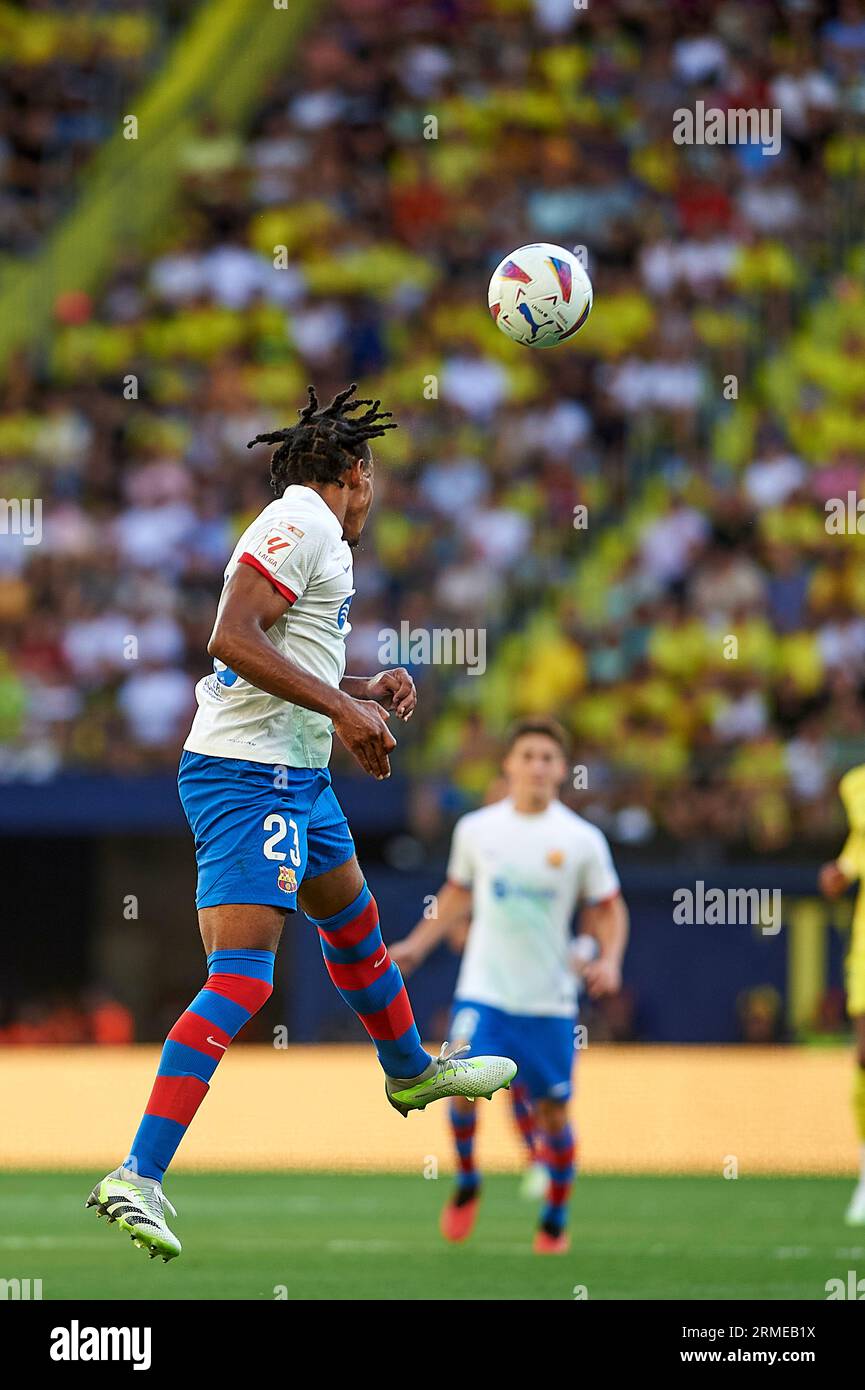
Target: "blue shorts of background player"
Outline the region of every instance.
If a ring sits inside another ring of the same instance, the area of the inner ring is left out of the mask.
[[[571,1097],[575,1044],[576,1016],[560,1017],[514,1014],[480,1002],[458,998],[454,1002],[450,1034],[451,1041],[470,1043],[473,1055],[501,1054],[511,1057],[517,1064],[519,1082],[527,1088],[532,1100],[566,1101]]]
[[[305,877],[316,877],[349,861],[356,849],[327,769],[294,769],[244,760],[225,759],[184,751],[179,765],[178,785],[181,802],[194,837],[198,874],[196,906],[201,908],[238,903],[275,906],[285,911],[297,911],[297,889]]]

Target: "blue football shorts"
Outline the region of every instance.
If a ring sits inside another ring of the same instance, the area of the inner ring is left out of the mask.
[[[194,836],[198,875],[196,902],[198,908],[237,903],[268,905],[295,912],[298,887],[305,877],[314,878],[348,861],[356,851],[348,824],[333,790],[328,769],[293,769],[250,761],[219,758],[183,750],[177,779],[181,803]]]
[[[449,1038],[453,1043],[468,1042],[473,1055],[505,1055],[517,1063],[517,1081],[525,1086],[533,1100],[567,1100],[571,1097],[575,1046],[576,1016],[562,1017],[513,1014],[480,1002],[458,998],[454,1002]]]

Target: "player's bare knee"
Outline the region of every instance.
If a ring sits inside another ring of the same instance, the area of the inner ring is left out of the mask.
[[[228,904],[199,909],[199,927],[205,951],[208,955],[217,950],[267,950],[276,953],[281,936],[285,919],[285,911],[260,904]]]
[[[318,876],[305,878],[299,892],[298,900],[303,911],[315,919],[324,919],[335,915],[351,904],[363,890],[365,880],[356,857],[352,856],[347,862]]]
[[[544,1130],[553,1134],[561,1132],[567,1126],[569,1117],[567,1104],[561,1101],[545,1100],[540,1100],[535,1104],[539,1121]]]
[[[476,1102],[468,1098],[461,1096],[454,1096],[451,1102],[454,1112],[462,1116],[471,1116],[476,1114]]]

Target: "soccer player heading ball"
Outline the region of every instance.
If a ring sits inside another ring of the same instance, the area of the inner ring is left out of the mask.
[[[592,997],[617,991],[628,928],[627,915],[606,839],[600,830],[563,805],[557,794],[568,772],[566,735],[553,720],[528,718],[512,728],[503,766],[509,794],[502,800],[462,817],[455,828],[446,883],[437,896],[438,917],[420,922],[406,939],[393,947],[393,957],[407,974],[472,914],[454,1001],[452,1036],[479,1049],[503,1047],[518,1063],[521,1088],[537,1116],[549,1179],[534,1248],[540,1254],[562,1254],[569,1248],[565,1227],[576,1156],[569,1111],[577,1013],[578,972]],[[450,1111],[458,1164],[458,1185],[442,1216],[441,1229],[447,1240],[460,1241],[470,1234],[478,1208],[480,1182],[474,1151],[476,1120],[472,1107],[455,1097]],[[571,918],[579,908],[582,928],[598,941],[599,953],[590,963],[570,934]]]
[[[333,791],[328,766],[333,732],[366,772],[380,781],[390,775],[389,756],[397,742],[387,724],[392,713],[407,722],[416,706],[415,683],[403,667],[365,678],[344,676],[348,614],[354,590],[352,552],[359,540],[373,501],[374,470],[369,441],[395,426],[378,401],[356,399],[352,384],[321,409],[313,387],[296,426],[251,441],[277,445],[269,470],[276,498],[244,533],[230,559],[209,648],[215,670],[197,685],[198,708],[180,763],[178,789],[195,841],[198,870],[197,908],[209,976],[167,1037],[152,1094],[126,1160],[94,1187],[88,1201],[154,1256],[172,1259],[182,1246],[165,1221],[162,1179],[229,1043],[272,993],[274,959],[286,916],[300,905],[317,929],[330,978],[373,1040],[384,1073],[387,1099],[403,1115],[441,1098],[488,1096],[512,1080],[517,1068],[508,1057],[465,1056],[445,1045],[436,1059],[423,1049],[403,981],[381,938],[376,905],[359,867],[347,822]]]

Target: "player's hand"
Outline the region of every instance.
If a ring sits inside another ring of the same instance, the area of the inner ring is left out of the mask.
[[[367,697],[378,702],[394,712],[402,720],[406,723],[413,713],[417,703],[417,693],[414,681],[409,672],[403,667],[396,667],[371,677],[367,685]]]
[[[590,998],[599,998],[605,995],[617,993],[621,987],[621,971],[619,963],[614,958],[601,956],[596,959],[585,964],[582,974]]]
[[[399,968],[404,978],[413,973],[422,964],[423,956],[411,942],[410,938],[406,937],[400,941],[391,945],[389,949],[390,958]]]
[[[388,714],[373,700],[358,700],[346,696],[346,702],[332,720],[335,732],[343,744],[365,771],[379,780],[388,778],[391,772],[388,754],[396,745],[396,740],[387,726]]]
[[[818,877],[818,882],[821,893],[828,898],[835,898],[841,896],[846,890],[849,885],[849,881],[835,860],[821,866]]]

